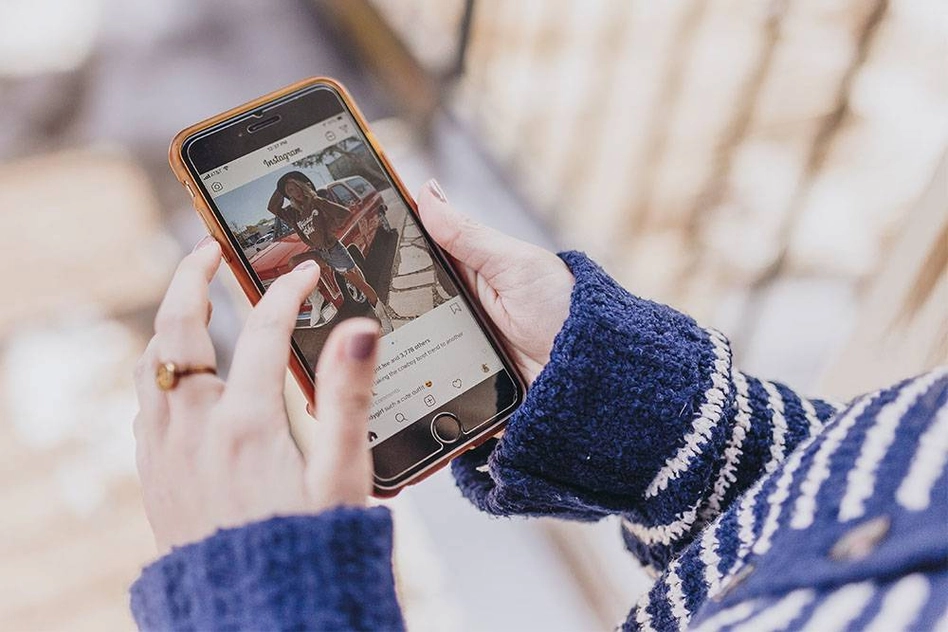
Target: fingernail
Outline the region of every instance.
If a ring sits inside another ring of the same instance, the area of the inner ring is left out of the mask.
[[[447,199],[445,194],[441,188],[438,182],[434,179],[430,179],[427,183],[427,187],[436,198],[443,203],[447,204]]]
[[[196,251],[205,247],[216,241],[211,235],[206,235],[197,242],[192,250],[192,252]]]
[[[298,264],[293,270],[293,272],[307,270],[318,267],[318,263],[311,259],[307,259]]]
[[[351,358],[360,361],[366,360],[372,353],[377,343],[378,337],[373,333],[364,332],[354,335],[350,340],[348,346],[348,351]]]

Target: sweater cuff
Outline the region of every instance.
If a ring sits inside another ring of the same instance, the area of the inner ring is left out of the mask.
[[[340,507],[310,516],[277,517],[236,528],[222,529],[204,540],[175,549],[145,569],[131,588],[131,609],[140,628],[148,630],[203,629],[400,630],[404,627],[396,596],[392,566],[392,520],[388,509]]]
[[[550,515],[591,521],[609,514],[640,511],[656,490],[649,488],[682,484],[668,464],[683,449],[682,440],[697,430],[701,441],[719,442],[723,437],[723,425],[714,423],[733,402],[727,387],[730,377],[730,350],[722,335],[700,327],[689,317],[665,306],[635,297],[618,285],[597,265],[580,252],[560,253],[575,277],[569,316],[555,339],[550,361],[532,385],[522,406],[510,419],[502,441],[490,442],[457,458],[452,465],[460,490],[480,509],[496,514]],[[697,498],[698,490],[674,489],[678,498]],[[711,469],[712,463],[697,462],[695,468]],[[673,507],[654,507],[661,514]],[[702,485],[701,476],[688,478]]]

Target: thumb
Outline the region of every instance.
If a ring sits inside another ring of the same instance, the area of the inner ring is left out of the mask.
[[[428,180],[418,197],[418,207],[422,222],[434,240],[453,258],[489,280],[519,260],[535,247],[477,222],[456,210],[449,204],[436,180]]]
[[[380,326],[375,321],[365,318],[352,318],[336,326],[329,337],[317,364],[316,415],[319,423],[325,431],[326,444],[321,454],[323,461],[310,470],[328,478],[320,483],[330,486],[329,495],[336,504],[363,504],[371,488],[371,466],[369,448],[366,438],[375,374],[375,367]]]

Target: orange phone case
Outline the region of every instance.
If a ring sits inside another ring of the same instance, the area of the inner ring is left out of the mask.
[[[181,150],[187,139],[230,118],[255,110],[275,100],[311,86],[326,85],[336,90],[353,115],[356,122],[382,163],[386,173],[392,180],[414,216],[418,219],[417,205],[393,167],[369,126],[367,121],[344,86],[336,80],[324,76],[305,79],[236,107],[188,127],[174,136],[169,149],[169,161],[173,172],[192,198],[194,206],[210,233],[219,243],[225,260],[253,305],[257,303],[262,296],[208,204],[196,180],[185,165]],[[380,497],[394,496],[404,487],[421,481],[446,465],[452,458],[465,451],[479,446],[505,426],[507,415],[491,425],[483,434],[447,453],[443,457],[393,489],[374,487],[373,495]],[[511,375],[517,382],[522,395],[526,390],[522,377],[517,373],[508,353],[492,329],[478,302],[474,300],[457,274],[451,270],[455,283],[477,314],[480,324],[493,341]],[[314,402],[315,386],[295,351],[291,356],[289,367],[298,384],[310,402]],[[437,248],[432,240],[431,246]]]

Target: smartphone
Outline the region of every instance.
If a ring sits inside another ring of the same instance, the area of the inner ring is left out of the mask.
[[[350,96],[339,82],[326,77],[302,81],[185,129],[174,138],[169,152],[172,169],[193,199],[196,210],[222,248],[223,255],[252,303],[256,303],[274,280],[305,259],[314,259],[322,269],[318,286],[301,307],[293,336],[290,370],[311,401],[318,386],[316,360],[332,327],[348,317],[365,316],[379,320],[382,331],[367,440],[374,460],[374,495],[391,496],[443,466],[453,457],[495,435],[523,399],[525,386],[487,321],[446,258],[418,220],[416,206]]]

